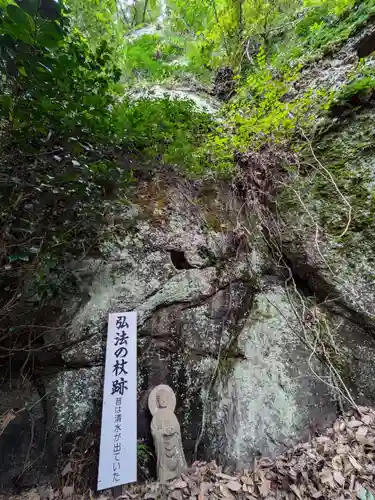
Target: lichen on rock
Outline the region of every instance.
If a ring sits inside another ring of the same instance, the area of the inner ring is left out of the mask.
[[[75,370],[68,370],[60,372],[46,381],[46,389],[49,399],[53,401],[53,415],[51,419],[53,427],[59,434],[64,435],[74,434],[87,428],[93,421],[95,417],[99,412],[101,405],[101,394],[103,383],[103,367],[99,367],[82,368]]]

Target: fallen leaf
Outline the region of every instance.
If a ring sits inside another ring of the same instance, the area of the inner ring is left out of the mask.
[[[62,494],[64,498],[68,498],[72,496],[74,492],[74,486],[64,486],[62,490]]]
[[[371,410],[371,409],[365,406],[358,406],[357,408],[360,413],[362,414],[362,413],[366,414],[372,411]]]
[[[182,494],[181,490],[175,490],[170,493],[169,498],[173,500],[182,500],[183,498],[183,492]]]
[[[338,470],[342,470],[343,468],[342,458],[338,455],[336,455],[336,456],[332,458],[332,465],[333,469]]]
[[[354,420],[347,422],[347,427],[351,428],[351,429],[359,427],[360,427],[362,424],[363,426],[362,421],[357,420]]]
[[[265,468],[270,467],[274,464],[274,461],[272,460],[268,457],[264,457],[259,460],[259,467]]]
[[[181,479],[177,479],[177,480],[170,484],[169,489],[183,489],[187,487],[187,483]]]
[[[259,487],[259,491],[262,496],[265,497],[267,496],[271,488],[271,481],[267,479],[263,479],[261,486]]]
[[[226,487],[230,490],[236,492],[240,490],[241,489],[241,485],[240,482],[236,481],[228,481],[230,482],[226,483]]]
[[[318,499],[322,497],[323,497],[323,495],[321,491],[319,491],[315,492],[312,496],[312,498],[314,498]]]
[[[303,500],[303,498],[297,486],[295,485],[290,485],[290,490],[301,500]]]
[[[330,485],[333,489],[335,486],[335,481],[334,483],[333,475],[331,470],[327,468],[323,468],[323,469],[319,475],[322,483]]]
[[[207,482],[202,482],[200,485],[200,489],[201,493],[205,493],[211,489],[213,485],[211,483]]]
[[[333,473],[333,477],[336,482],[341,486],[344,486],[345,482],[345,479],[343,475],[340,471],[334,471]]]
[[[237,480],[237,477],[233,476],[230,476],[221,472],[215,474],[216,476],[217,477],[228,480],[235,480],[233,481]]]
[[[372,416],[370,415],[364,415],[362,418],[362,420],[363,424],[367,425],[371,425],[371,424],[373,420]]]
[[[9,410],[3,418],[3,419],[1,423],[0,434],[2,433],[9,424],[10,422],[16,418],[16,414],[13,410]]]
[[[349,492],[352,492],[354,488],[355,479],[355,475],[353,474],[352,473],[350,480]]]
[[[242,475],[240,479],[241,479],[242,483],[250,485],[254,484],[253,483],[253,479],[249,476]]]
[[[353,467],[357,470],[360,471],[362,470],[362,467],[354,457],[350,454],[348,454],[348,458]]]
[[[200,494],[200,490],[198,486],[197,485],[193,485],[193,486],[190,493],[191,493],[192,496],[198,496]]]
[[[234,500],[235,497],[233,496],[229,490],[225,485],[221,484],[219,490],[220,488],[220,492],[223,497],[230,500]]]
[[[366,436],[368,432],[368,427],[367,427],[363,425],[357,429],[356,434],[356,439],[358,440],[362,438],[366,437]]]
[[[61,474],[63,477],[70,472],[72,472],[72,467],[71,462],[68,462],[63,469]]]

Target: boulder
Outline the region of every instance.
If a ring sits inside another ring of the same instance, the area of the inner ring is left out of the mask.
[[[170,186],[148,197],[139,195],[132,206],[124,207],[122,223],[103,240],[100,255],[77,264],[75,271],[82,286],[82,296],[72,297],[66,308],[65,320],[70,320],[50,365],[36,374],[43,399],[32,389],[24,390],[20,403],[10,402],[5,408],[25,407],[40,412],[35,429],[47,432],[51,443],[61,443],[64,453],[76,437],[90,436],[88,447],[95,451],[98,444],[107,320],[108,312],[137,310],[138,315],[138,438],[152,446],[147,398],[153,386],[164,383],[172,387],[177,397],[176,414],[180,422],[187,460],[216,458],[221,464],[235,467],[248,466],[259,453],[275,456],[286,446],[306,438],[307,434],[329,423],[336,415],[338,396],[334,377],[315,347],[316,336],[323,318],[337,326],[332,328],[332,336],[340,335],[344,355],[353,361],[364,353],[364,345],[369,346],[368,333],[355,321],[349,336],[350,317],[341,314],[345,307],[319,309],[314,298],[302,295],[310,289],[309,273],[298,275],[298,287],[292,288],[272,263],[259,230],[244,219],[248,231],[246,239],[238,228],[243,201],[236,200],[228,189],[202,196],[193,192],[182,194],[180,187]],[[5,457],[0,478],[9,489],[23,470],[23,462],[28,459],[30,436],[37,441],[30,451],[38,464],[39,442],[29,423],[13,421],[6,447],[16,446],[14,439],[24,429],[15,464]],[[371,355],[367,355],[366,365],[350,372],[342,366],[350,391],[369,400],[373,397],[370,366]],[[312,328],[306,326],[309,310],[318,323]],[[45,457],[40,459],[47,468],[56,464],[56,456],[47,462]],[[314,266],[316,279],[326,279],[324,273]],[[30,476],[36,474],[35,464],[30,461]],[[361,338],[361,346],[355,346],[355,338]],[[332,344],[319,342],[319,347]]]
[[[254,248],[242,246],[233,234],[212,229],[196,213],[196,203],[190,203],[172,188],[168,194],[169,203],[154,216],[135,221],[134,228],[125,235],[104,243],[105,255],[95,266],[95,274],[88,289],[89,298],[74,316],[68,335],[71,344],[61,353],[67,364],[81,368],[60,373],[48,382],[48,389],[54,391],[56,428],[62,435],[85,430],[100,410],[101,372],[108,311],[135,309],[138,313],[138,436],[152,446],[149,428],[150,418],[147,406],[148,393],[155,385],[167,383],[177,394],[176,414],[180,422],[187,459],[220,457],[221,462],[237,466],[249,463],[259,451],[274,455],[286,444],[304,438],[311,422],[317,425],[333,418],[336,410],[335,395],[316,375],[325,377],[325,369],[300,340],[300,326],[279,278],[265,275],[261,269],[267,255],[254,234]],[[221,204],[216,200],[216,210],[220,214]],[[140,209],[133,209],[131,214],[138,213]]]

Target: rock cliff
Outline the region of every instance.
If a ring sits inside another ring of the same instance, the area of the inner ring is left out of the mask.
[[[281,214],[268,206],[263,209],[267,219],[262,219],[232,185],[188,182],[156,172],[153,179],[138,182],[131,198],[114,215],[108,214],[108,224],[98,252],[73,265],[82,292],[66,300],[64,314],[42,335],[45,343],[51,346],[45,359],[38,352],[34,356],[39,368],[30,383],[17,376],[17,370],[3,377],[0,413],[9,416],[0,438],[0,489],[29,486],[52,477],[54,469],[78,454],[82,462],[82,475],[94,472],[98,441],[107,313],[119,310],[138,311],[138,437],[152,447],[149,430],[150,416],[147,409],[147,396],[153,386],[167,382],[175,391],[178,399],[176,413],[180,421],[187,459],[213,459],[232,467],[244,467],[259,453],[271,456],[333,421],[338,411],[348,403],[374,402],[375,352],[373,218],[374,161],[372,105],[363,105],[360,109],[331,119],[328,127],[305,154],[316,167],[297,187],[309,196],[304,207],[289,198],[280,197]],[[360,37],[331,56],[306,69],[306,82],[333,85],[337,78],[344,78],[355,58]],[[319,180],[315,171],[335,163],[341,184],[352,193],[343,199],[334,184]],[[336,227],[324,227],[324,212],[337,212]],[[264,220],[278,222],[266,225]],[[342,251],[342,240],[348,244]]]

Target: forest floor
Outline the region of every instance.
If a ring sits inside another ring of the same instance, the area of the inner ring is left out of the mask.
[[[114,497],[109,489],[97,495],[90,491],[85,494],[76,494],[73,485],[66,485],[61,491],[45,486],[28,491],[21,495],[9,497],[0,496],[0,500],[110,500],[114,498],[126,500],[142,499],[147,500],[194,500],[277,499],[300,500],[314,499],[321,500],[348,499],[375,500],[375,410],[368,407],[360,407],[337,418],[332,427],[327,429],[323,435],[313,436],[309,441],[295,446],[274,460],[264,457],[256,458],[253,464],[240,472],[228,474],[223,472],[222,468],[214,463],[195,462],[180,478],[167,485],[162,485],[156,481],[124,486],[121,495]]]

